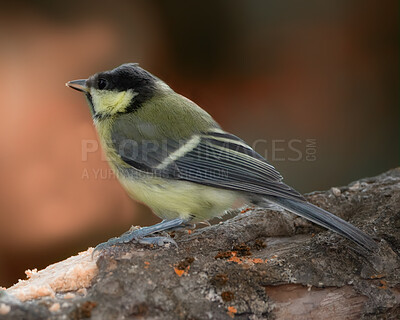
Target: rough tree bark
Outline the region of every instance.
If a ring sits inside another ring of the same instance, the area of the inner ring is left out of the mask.
[[[331,232],[322,229],[288,213],[270,210],[251,209],[221,223],[190,232],[183,230],[172,233],[180,248],[149,248],[135,243],[114,247],[92,258],[91,250],[51,266],[40,272],[28,272],[29,280],[21,282],[6,290],[0,290],[0,319],[166,319],[400,319],[400,169],[394,169],[376,177],[359,180],[347,186],[307,195],[308,200],[351,222],[376,238],[379,243],[379,253],[368,254],[350,242]]]

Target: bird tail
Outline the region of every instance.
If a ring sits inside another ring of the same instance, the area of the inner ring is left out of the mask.
[[[378,246],[377,245],[372,238],[351,224],[327,211],[316,206],[310,203],[296,200],[278,197],[268,197],[268,199],[282,207],[302,217],[339,234],[349,239],[370,251],[376,250]]]

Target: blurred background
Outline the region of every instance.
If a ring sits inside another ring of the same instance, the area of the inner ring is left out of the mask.
[[[97,144],[97,139],[88,108],[82,95],[63,86],[69,80],[85,78],[94,73],[113,68],[124,62],[136,62],[168,83],[172,88],[193,100],[214,116],[226,130],[239,135],[269,160],[283,174],[286,182],[304,193],[346,184],[355,179],[376,175],[399,165],[399,82],[398,1],[351,0],[323,1],[106,1],[17,1],[3,5],[0,15],[0,177],[0,286],[8,287],[24,276],[26,268],[42,268],[124,232],[133,224],[147,225],[159,221],[147,208],[129,199],[112,174]]]

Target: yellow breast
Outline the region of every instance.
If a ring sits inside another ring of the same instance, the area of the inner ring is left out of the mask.
[[[220,189],[184,181],[172,180],[156,177],[147,177],[136,179],[124,177],[120,177],[120,181],[130,196],[135,199],[149,206],[159,218],[166,219],[181,218],[185,219],[192,218],[195,220],[206,220],[224,214],[225,211],[237,205],[241,205],[242,201],[237,202],[239,196],[236,192],[228,190]]]

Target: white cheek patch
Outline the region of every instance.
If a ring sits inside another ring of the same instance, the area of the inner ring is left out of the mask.
[[[94,107],[96,113],[107,114],[111,115],[120,112],[124,112],[131,102],[134,97],[138,95],[138,93],[132,90],[122,91],[123,92],[115,91],[93,89],[93,87],[90,91]]]

